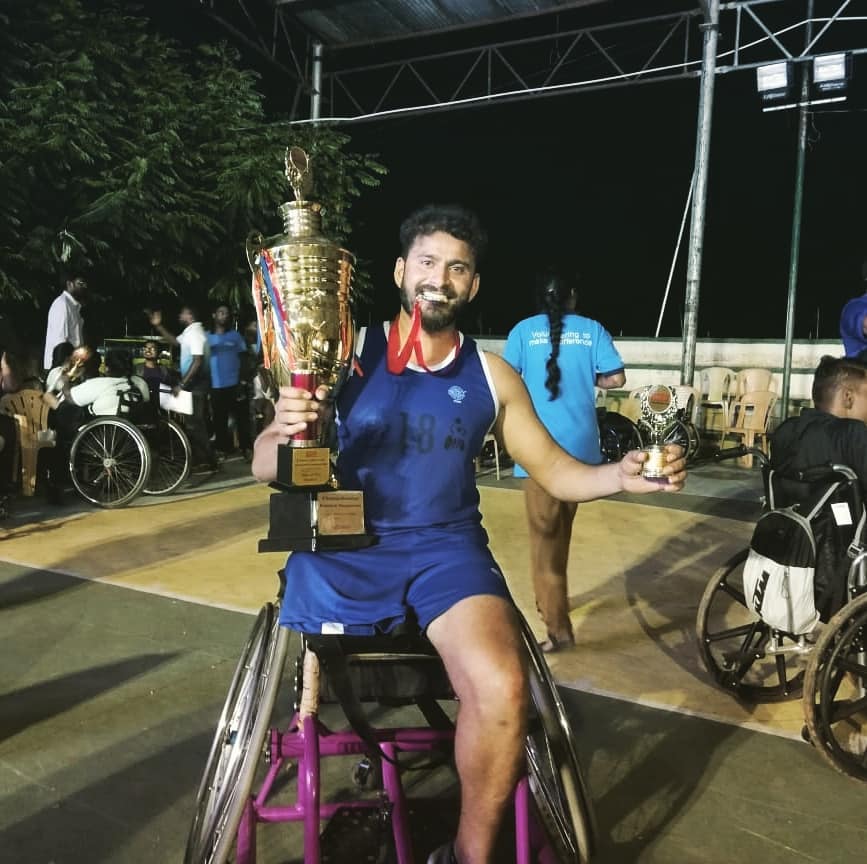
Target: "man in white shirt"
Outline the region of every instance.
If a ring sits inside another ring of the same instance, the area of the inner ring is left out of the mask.
[[[69,342],[75,348],[84,345],[84,328],[81,307],[87,293],[87,282],[82,276],[71,274],[65,281],[65,289],[53,302],[49,309],[47,321],[43,368],[47,370],[51,369],[54,348],[62,342]]]
[[[161,310],[152,310],[148,312],[150,323],[168,343],[180,346],[179,371],[182,379],[174,389],[176,394],[180,390],[192,391],[193,413],[186,420],[186,430],[194,452],[194,468],[201,465],[212,471],[217,470],[218,464],[210,442],[210,435],[208,427],[209,351],[207,335],[194,306],[186,304],[180,309],[179,322],[185,327],[176,338],[164,325]]]

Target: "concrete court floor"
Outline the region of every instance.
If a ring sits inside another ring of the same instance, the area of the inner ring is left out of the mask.
[[[187,499],[150,502],[118,512],[94,511],[74,505],[49,514],[30,501],[0,536],[0,605],[5,639],[0,662],[0,861],[47,864],[170,862],[181,860],[196,790],[219,710],[255,609],[274,595],[279,557],[250,554],[265,525],[265,491],[255,486],[208,483]],[[689,493],[632,501],[625,497],[580,507],[572,563],[577,650],[552,659],[589,776],[601,832],[601,862],[848,862],[862,858],[867,838],[867,787],[838,775],[797,739],[799,704],[750,711],[709,686],[695,657],[690,620],[712,565],[744,543],[756,511],[755,479],[716,468],[692,476]],[[526,546],[521,496],[509,479],[483,487],[483,508],[493,548],[528,619],[532,600],[521,576]],[[263,862],[300,861],[298,842],[279,825],[262,828]]]

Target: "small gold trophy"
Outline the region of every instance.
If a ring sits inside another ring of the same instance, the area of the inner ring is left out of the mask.
[[[320,385],[329,386],[333,399],[349,370],[353,352],[354,329],[349,303],[354,256],[321,233],[321,205],[305,199],[313,187],[310,159],[302,148],[288,147],[285,156],[286,176],[297,200],[280,205],[285,233],[267,239],[254,231],[247,240],[247,258],[253,273],[252,292],[272,399],[280,386],[301,387],[313,394]],[[332,468],[331,425],[320,422],[295,435],[287,445],[279,445],[276,488],[281,492],[271,496],[271,519],[268,539],[260,541],[259,551],[329,548],[349,548],[371,544],[372,539],[364,533],[363,499],[360,491],[338,491]]]
[[[668,436],[676,426],[678,408],[676,394],[672,388],[664,385],[647,386],[640,395],[640,406],[641,416],[638,423],[640,431],[649,443],[642,450],[649,455],[642,468],[642,475],[647,479],[668,483],[668,477],[663,472],[666,462],[664,446]]]

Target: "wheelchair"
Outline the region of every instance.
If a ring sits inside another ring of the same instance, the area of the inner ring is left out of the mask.
[[[598,407],[596,411],[600,437],[600,447],[605,462],[619,462],[626,453],[632,450],[640,449],[644,446],[639,428],[627,417],[617,412],[608,411],[605,407]]]
[[[715,683],[745,703],[775,702],[801,696],[805,723],[803,735],[823,758],[837,770],[858,780],[867,780],[867,550],[865,535],[865,512],[856,474],[844,465],[819,466],[789,478],[771,471],[767,458],[759,449],[742,447],[726,452],[733,456],[753,454],[762,465],[767,511],[792,507],[809,520],[816,541],[815,591],[819,622],[809,633],[796,635],[778,630],[764,622],[754,611],[744,591],[744,569],[750,549],[740,550],[714,573],[705,589],[697,611],[696,632],[702,661]]]
[[[153,401],[135,399],[126,392],[120,395],[121,414],[97,416],[79,428],[71,444],[69,456],[69,472],[74,488],[90,503],[103,508],[120,508],[132,502],[139,494],[164,495],[175,491],[189,476],[192,454],[190,442],[182,427],[163,413]]]
[[[348,810],[359,820],[364,813],[379,827],[382,848],[362,854],[358,839],[344,839],[354,860],[374,860],[410,864],[416,863],[408,818],[412,806],[401,779],[408,770],[421,770],[410,760],[425,759],[422,768],[441,766],[451,760],[454,725],[441,703],[454,698],[440,659],[420,631],[380,637],[298,635],[301,646],[295,665],[295,697],[292,718],[285,727],[273,726],[272,718],[291,633],[278,624],[279,597],[261,608],[237,666],[216,731],[201,783],[184,859],[187,864],[222,864],[234,852],[235,864],[255,864],[258,823],[291,822],[301,823],[305,864],[333,861],[322,844],[332,821]],[[592,810],[562,703],[543,657],[524,619],[520,618],[527,655],[532,705],[525,745],[526,771],[514,791],[515,864],[589,861],[595,842]],[[323,801],[322,784],[326,756],[361,757],[351,774],[357,787],[378,786],[377,795],[338,801]],[[365,702],[387,707],[413,705],[427,725],[372,728],[361,706]],[[351,730],[335,732],[322,721],[320,705],[339,704]],[[282,791],[291,773],[295,780],[295,803],[277,804],[270,801]]]

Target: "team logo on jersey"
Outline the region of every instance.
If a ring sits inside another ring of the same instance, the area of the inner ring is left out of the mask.
[[[467,395],[467,391],[461,387],[456,385],[454,385],[447,390],[448,394],[456,404],[461,404]]]

